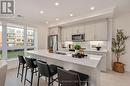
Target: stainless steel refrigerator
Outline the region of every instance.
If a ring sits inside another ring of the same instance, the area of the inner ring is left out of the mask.
[[[52,48],[54,53],[56,51],[58,50],[58,35],[51,35],[49,36],[48,37],[48,48]]]

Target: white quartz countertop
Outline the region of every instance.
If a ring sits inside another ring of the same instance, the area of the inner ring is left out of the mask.
[[[96,52],[103,53],[107,53],[107,49],[103,49],[99,50],[95,49],[87,49],[84,51]]]
[[[103,56],[95,55],[88,55],[87,57],[83,58],[73,58],[70,54],[66,55],[62,55],[54,53],[49,53],[48,50],[33,50],[29,51],[25,51],[29,54],[32,54],[40,56],[43,56],[45,59],[45,57],[51,59],[58,60],[66,62],[68,62],[80,65],[89,67],[94,68],[96,68],[100,62],[102,57]]]

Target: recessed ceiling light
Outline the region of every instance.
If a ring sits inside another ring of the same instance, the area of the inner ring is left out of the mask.
[[[58,19],[60,18],[56,18],[56,21],[60,20]]]
[[[43,14],[45,12],[42,10],[41,9],[40,14]]]
[[[92,10],[93,10],[96,8],[94,7],[89,8]]]
[[[73,16],[72,12],[70,15],[71,16]]]
[[[57,2],[56,1],[55,6],[58,6],[60,4]]]

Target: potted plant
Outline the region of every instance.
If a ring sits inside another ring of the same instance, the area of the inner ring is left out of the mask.
[[[81,49],[81,46],[78,44],[77,43],[74,47],[76,53],[80,51],[79,50]]]
[[[123,32],[122,30],[117,30],[116,37],[114,38],[112,38],[112,53],[113,51],[115,58],[116,56],[116,62],[113,63],[113,70],[117,72],[122,73],[124,72],[124,64],[123,63],[119,61],[121,56],[125,54],[125,42],[129,37],[130,36],[126,36]]]

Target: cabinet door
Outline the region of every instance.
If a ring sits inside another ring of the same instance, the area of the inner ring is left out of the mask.
[[[105,40],[103,41],[107,40],[107,22],[105,21],[101,21],[96,23],[95,34],[95,40],[100,40],[102,41]]]
[[[88,23],[90,24],[86,24],[85,27],[85,40],[94,40],[95,36],[95,24],[93,23]]]
[[[64,29],[66,29],[66,39],[67,41],[71,41],[72,39],[72,29],[73,28],[69,27]]]
[[[85,33],[84,30],[84,25],[79,24],[81,25],[76,25],[72,27],[72,32],[73,36],[75,34],[84,34]]]
[[[78,33],[78,26],[76,25],[77,26],[73,26],[72,29],[72,34],[74,35]]]
[[[57,27],[55,28],[50,28],[49,31],[49,35],[54,35],[58,34],[58,28]]]
[[[70,27],[66,27],[61,29],[62,41],[71,41],[72,39],[72,28]]]
[[[49,35],[52,35],[53,33],[53,29],[51,29],[53,28],[49,29]]]
[[[61,41],[64,42],[65,40],[65,29],[61,29]]]
[[[84,34],[85,32],[84,33],[85,29],[84,31],[84,25],[79,25],[77,30],[77,34]]]

